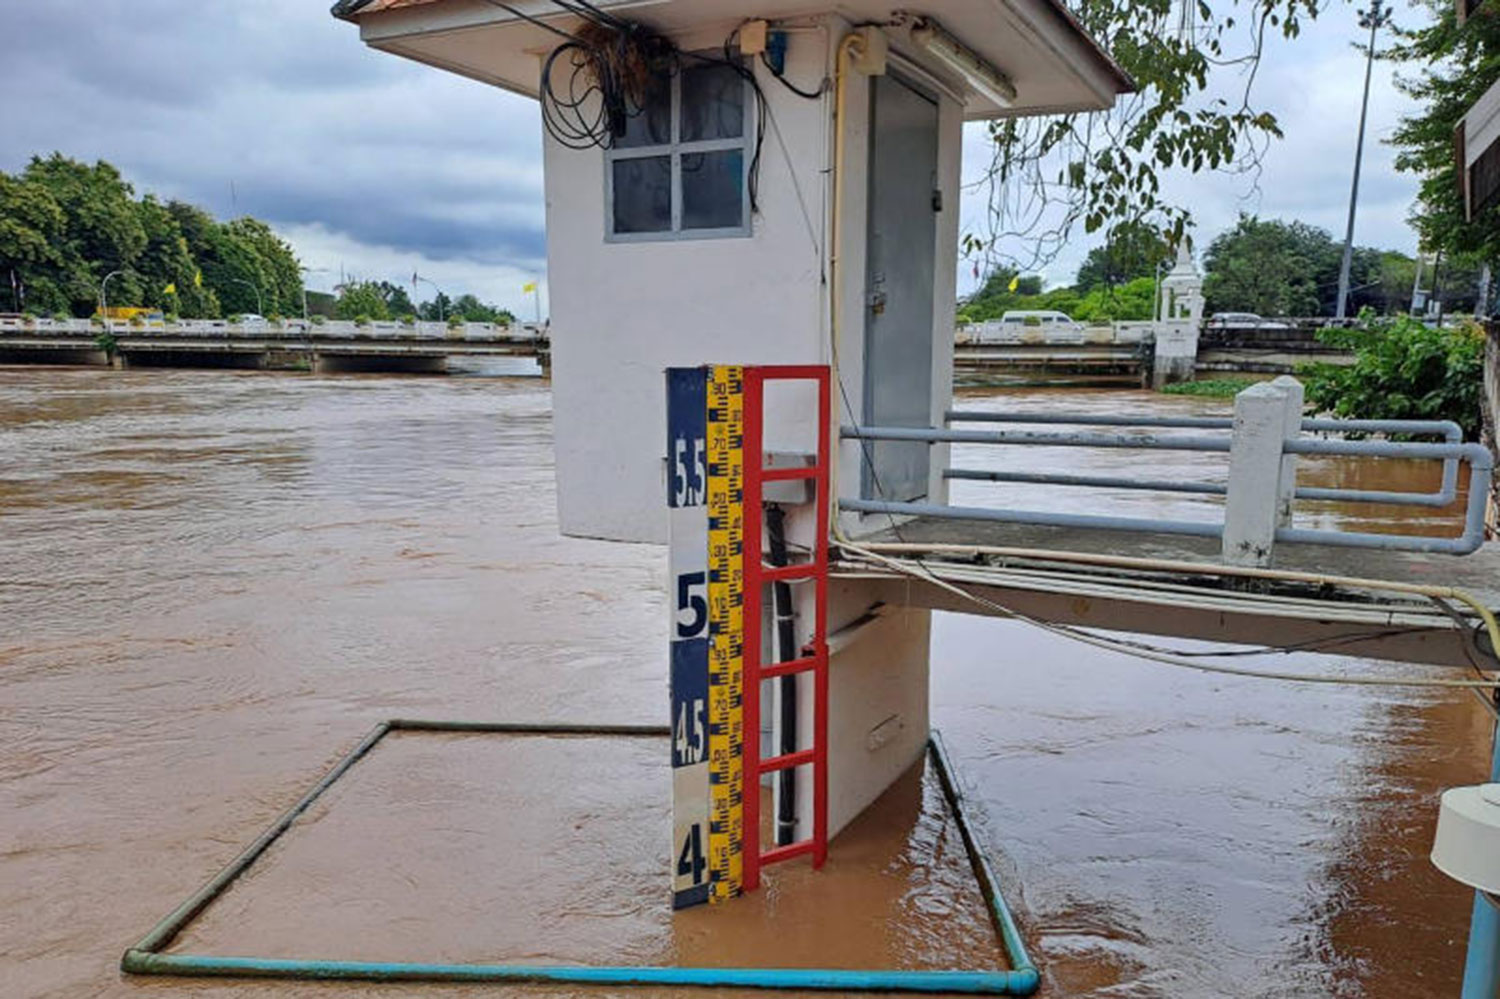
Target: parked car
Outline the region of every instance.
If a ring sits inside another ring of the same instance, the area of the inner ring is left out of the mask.
[[[1083,325],[1062,312],[1042,310],[1013,310],[1005,312],[1002,316],[1001,322],[1007,326],[1021,326],[1039,328],[1049,331],[1076,331],[1081,333],[1084,329]]]
[[[1293,328],[1289,323],[1273,320],[1268,320],[1256,314],[1243,312],[1220,312],[1212,315],[1205,324],[1206,328],[1219,329],[1231,328],[1240,329],[1264,329],[1287,330]]]

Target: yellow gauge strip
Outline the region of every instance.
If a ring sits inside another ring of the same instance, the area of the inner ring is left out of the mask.
[[[743,427],[744,414],[743,367],[717,366],[711,369],[707,398],[709,625],[709,722],[710,804],[709,841],[710,901],[720,902],[741,894],[743,881],[743,697],[744,576],[743,571],[744,522],[743,496],[744,478]]]

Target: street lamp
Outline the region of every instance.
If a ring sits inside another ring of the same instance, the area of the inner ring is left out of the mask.
[[[108,313],[107,298],[107,287],[109,280],[124,273],[124,270],[115,270],[106,275],[100,286],[100,313],[105,325],[106,332],[112,332],[112,327]]]
[[[445,322],[446,318],[444,304],[445,300],[445,296],[441,289],[432,281],[421,276],[414,272],[413,277],[414,292],[418,282],[424,283],[432,287],[436,293],[436,297],[435,302],[438,308],[439,314],[439,322]]]
[[[306,283],[303,281],[302,291],[303,313],[303,318],[305,322],[310,321]],[[311,268],[303,266],[298,268],[302,274],[323,273],[328,272],[330,268]]]
[[[1336,313],[1336,319],[1344,319],[1347,313],[1354,231],[1363,146],[1366,129],[1368,106],[1377,31],[1381,27],[1389,23],[1392,11],[1389,6],[1382,6],[1380,0],[1371,0],[1370,8],[1360,14],[1359,26],[1369,29],[1369,41],[1367,49],[1367,63],[1358,135],[1346,234],[1341,265]]]
[[[228,280],[232,283],[236,283],[245,285],[251,288],[254,292],[256,297],[258,314],[264,319],[265,315],[260,289],[252,282],[244,279],[230,278]]]

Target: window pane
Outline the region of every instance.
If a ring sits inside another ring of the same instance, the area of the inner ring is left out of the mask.
[[[683,71],[681,80],[682,100],[682,128],[681,141],[686,142],[742,137],[744,130],[745,81],[733,67],[717,64],[695,65]]]
[[[613,144],[617,148],[636,148],[644,146],[665,145],[671,143],[671,80],[667,75],[658,75],[651,78],[645,97],[645,107],[626,119],[624,136],[617,136]]]
[[[741,228],[744,224],[744,150],[735,149],[708,153],[686,153],[681,156],[682,167],[683,229]]]
[[[612,177],[613,189],[613,230],[615,234],[661,232],[671,230],[671,158],[666,156],[614,160]]]

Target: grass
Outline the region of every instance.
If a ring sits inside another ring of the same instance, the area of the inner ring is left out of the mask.
[[[1164,394],[1213,398],[1232,398],[1245,389],[1258,383],[1261,379],[1251,378],[1219,378],[1165,385],[1161,390]]]

